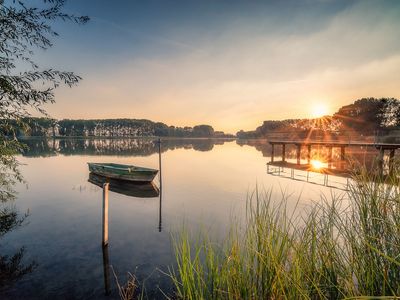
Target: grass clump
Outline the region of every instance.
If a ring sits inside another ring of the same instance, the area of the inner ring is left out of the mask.
[[[195,244],[191,242],[192,238],[187,231],[181,232],[174,240],[177,267],[170,273],[175,285],[177,298],[184,299],[349,299],[353,298],[392,299],[400,296],[400,189],[398,183],[399,172],[395,171],[383,181],[372,178],[365,172],[358,172],[351,185],[348,193],[339,197],[334,195],[331,199],[324,198],[310,206],[306,213],[289,213],[285,199],[278,203],[271,198],[271,193],[256,193],[248,198],[246,218],[243,226],[234,223],[226,240],[222,242],[214,242],[204,233]]]

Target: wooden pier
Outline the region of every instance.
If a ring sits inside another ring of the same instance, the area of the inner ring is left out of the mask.
[[[392,169],[396,149],[400,149],[400,144],[375,143],[357,142],[349,142],[327,141],[306,141],[308,140],[297,141],[271,140],[269,143],[271,146],[271,162],[274,162],[275,158],[275,146],[281,146],[282,153],[281,151],[282,162],[286,162],[286,145],[292,145],[296,146],[296,151],[297,163],[299,166],[301,161],[300,156],[302,147],[307,147],[307,163],[310,164],[311,160],[311,151],[313,146],[320,146],[328,148],[328,163],[330,164],[334,158],[332,156],[333,152],[333,148],[340,148],[340,152],[341,154],[340,158],[343,162],[346,158],[346,147],[373,147],[379,151],[378,158],[378,165],[380,169],[383,169],[383,166],[385,151],[389,151],[389,169]]]

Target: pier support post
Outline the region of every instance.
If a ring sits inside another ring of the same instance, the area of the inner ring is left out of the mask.
[[[333,151],[332,152],[333,148],[332,146],[329,146],[328,151],[328,168],[331,168],[332,161],[333,159],[332,157]]]
[[[271,162],[274,162],[274,144],[271,144]]]
[[[298,144],[297,147],[297,165],[300,165],[301,151],[301,144]]]
[[[379,148],[378,163],[378,168],[379,176],[381,177],[383,176],[383,172],[384,156],[384,148],[382,147]]]
[[[286,160],[285,155],[286,157],[286,144],[282,144],[282,161],[285,162]]]
[[[109,183],[104,183],[103,186],[103,213],[102,211],[103,217],[103,227],[102,242],[103,246],[106,246],[108,243],[108,203],[109,203],[108,199]]]
[[[391,149],[390,151],[389,158],[389,174],[393,174],[394,168],[394,163],[395,149]]]
[[[345,148],[343,145],[341,148],[341,160],[344,161],[345,159]]]
[[[308,145],[307,160],[308,164],[310,164],[311,158],[311,144]]]

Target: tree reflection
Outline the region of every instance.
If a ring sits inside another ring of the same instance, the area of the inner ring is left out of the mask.
[[[40,157],[55,156],[59,154],[66,155],[108,155],[131,156],[148,156],[158,153],[158,145],[156,140],[148,138],[131,138],[105,139],[101,138],[91,139],[80,138],[76,139],[39,139],[26,139],[22,141],[27,145],[27,149],[22,155],[29,157]],[[163,148],[162,152],[178,149],[192,149],[196,151],[211,151],[215,145],[221,145],[230,140],[226,139],[219,140],[217,139],[203,139],[162,139]]]
[[[32,272],[37,267],[37,263],[33,261],[27,265],[23,263],[24,260],[25,248],[21,247],[16,253],[9,255],[4,255],[0,254],[0,288],[10,286],[25,275]],[[9,204],[15,196],[10,194],[10,197],[8,201],[3,198],[0,204],[0,241],[8,233],[16,229],[22,225],[28,216],[28,213],[21,215],[13,204]]]
[[[32,262],[28,265],[24,265],[22,262],[25,251],[25,249],[23,246],[18,252],[11,256],[4,255],[0,255],[0,288],[10,285],[21,278],[25,275],[32,272],[37,265],[35,262]]]

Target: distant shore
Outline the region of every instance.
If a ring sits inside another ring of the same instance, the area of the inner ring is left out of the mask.
[[[170,136],[166,137],[154,136],[21,136],[17,138],[21,140],[28,139],[145,139],[152,140],[156,139],[167,140],[177,140],[175,139],[184,140],[237,140],[240,138],[234,137],[174,137]],[[265,138],[252,139],[255,140],[264,140]],[[241,139],[244,140],[249,140],[247,139]]]

